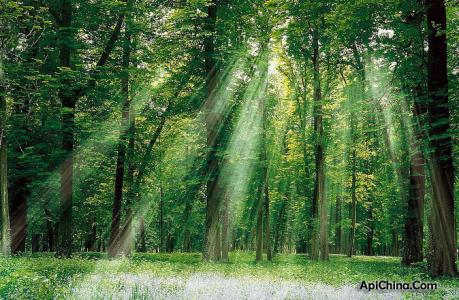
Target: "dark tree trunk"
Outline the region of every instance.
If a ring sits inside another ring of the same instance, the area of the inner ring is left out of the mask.
[[[32,234],[32,253],[34,253],[39,252],[40,244],[40,234]]]
[[[50,252],[54,251],[54,231],[53,224],[51,218],[51,213],[49,209],[50,208],[45,208],[46,228],[46,241],[43,242],[48,244],[46,246],[46,251],[50,251]]]
[[[356,190],[356,168],[357,170],[356,162],[356,151],[354,148],[352,151],[352,167],[351,190],[351,204],[350,208],[351,212],[351,226],[349,234],[348,256],[350,257],[354,254],[355,250],[355,242],[356,220],[356,207],[357,203]]]
[[[405,49],[406,56],[409,57],[408,63],[413,61],[417,62],[410,65],[407,65],[409,72],[404,71],[403,78],[408,84],[405,88],[405,93],[410,96],[406,98],[408,105],[413,107],[412,112],[414,122],[413,126],[413,137],[410,141],[411,153],[409,167],[409,176],[407,202],[405,216],[402,264],[409,266],[411,263],[423,261],[423,241],[425,181],[425,161],[424,157],[425,153],[425,140],[428,135],[426,131],[427,98],[426,85],[426,66],[424,45],[425,41],[423,31],[424,14],[419,6],[420,9],[413,14],[411,10],[406,12],[404,17],[409,25],[406,35],[409,36],[415,31],[419,32],[419,38],[414,40],[413,46]]]
[[[191,242],[191,236],[190,231],[189,229],[185,229],[183,243],[183,251],[186,252],[191,252],[192,247]]]
[[[12,184],[11,192],[9,194],[9,214],[11,238],[11,249],[12,253],[19,253],[25,251],[25,247],[27,224],[27,198],[26,198],[28,194],[25,190],[25,186],[28,184],[28,180],[24,179],[18,179],[20,180],[15,180]],[[22,185],[22,188],[18,187]]]
[[[97,226],[95,216],[92,220],[90,225],[91,231],[89,235],[87,237],[85,245],[85,250],[88,251],[95,251],[96,246],[97,232]]]
[[[270,214],[270,204],[269,191],[269,187],[268,178],[265,179],[264,191],[264,195],[265,215],[265,239],[266,247],[267,259],[268,261],[272,261],[272,248],[271,235]]]
[[[119,253],[121,240],[120,237],[120,224],[121,216],[122,194],[123,185],[124,177],[124,165],[126,149],[125,142],[125,138],[120,138],[118,149],[118,153],[116,167],[115,184],[113,205],[112,210],[112,218],[110,236],[108,250],[108,257],[116,257]],[[125,111],[123,113],[123,124],[126,120]],[[121,134],[124,136],[124,133]]]
[[[405,218],[405,230],[403,251],[402,264],[409,265],[414,262],[419,262],[423,261],[423,241],[424,231],[423,231],[425,184],[425,175],[424,166],[425,162],[422,150],[422,142],[424,138],[423,130],[424,124],[423,118],[427,108],[424,101],[425,96],[422,92],[422,86],[415,87],[414,96],[413,114],[416,123],[414,127],[414,137],[411,142],[412,154],[410,160],[410,172],[408,196],[408,200]]]
[[[145,220],[143,216],[140,217],[139,232],[139,239],[138,246],[137,248],[138,252],[142,252],[142,253],[146,252],[146,233],[145,224]]]
[[[161,185],[160,187],[160,194],[159,213],[159,231],[160,243],[160,247],[159,245],[160,252],[163,252],[164,250],[164,242],[165,238],[164,233],[164,207],[163,190]]]
[[[68,79],[64,79],[61,83],[62,86],[59,92],[59,96],[62,106],[62,148],[64,155],[64,160],[61,166],[61,187],[58,235],[56,256],[63,258],[70,258],[72,250],[72,212],[73,190],[73,157],[75,126],[74,113],[76,100],[72,92],[71,84]],[[71,26],[72,14],[72,4],[70,0],[61,0],[60,38],[59,55],[60,67],[70,69],[71,67],[71,44],[72,30]]]
[[[323,129],[323,122],[322,97],[320,81],[320,61],[319,38],[319,33],[316,25],[313,31],[313,39],[312,43],[313,51],[312,61],[313,65],[313,73],[314,89],[313,93],[314,103],[314,123],[315,145],[315,177],[312,207],[312,221],[311,244],[310,258],[314,260],[319,259],[319,250],[321,260],[328,260],[328,241],[327,214],[325,192],[325,159],[324,152]]]
[[[130,244],[129,238],[121,233],[126,232],[125,226],[120,224],[121,216],[123,195],[123,191],[125,171],[126,147],[130,132],[131,118],[130,113],[131,109],[130,96],[129,92],[130,88],[129,81],[129,72],[131,48],[131,39],[128,27],[128,22],[129,18],[126,18],[125,27],[125,36],[123,46],[123,50],[122,63],[123,67],[121,85],[122,94],[124,99],[123,103],[122,114],[121,132],[118,144],[118,153],[116,167],[114,194],[112,213],[111,234],[110,234],[108,254],[109,257],[114,257],[120,254],[126,254],[126,245]],[[129,7],[131,1],[127,1]]]
[[[2,247],[1,252],[4,256],[8,256],[11,251],[11,240],[9,211],[8,194],[7,169],[7,154],[6,131],[6,123],[7,115],[6,104],[5,89],[2,82],[0,80],[0,201],[2,226],[1,237],[1,245]],[[0,59],[3,59],[1,52],[0,54]]]
[[[209,261],[214,261],[219,259],[216,251],[217,245],[217,238],[219,223],[219,209],[221,193],[221,189],[218,183],[219,171],[220,166],[217,155],[217,144],[219,126],[221,117],[215,109],[216,101],[216,94],[218,82],[215,55],[214,34],[215,36],[215,25],[217,17],[217,1],[214,0],[208,8],[208,14],[205,26],[207,34],[204,40],[205,62],[205,67],[207,75],[206,86],[206,101],[205,105],[206,115],[207,145],[209,150],[207,164],[207,172],[208,178],[206,195],[207,197],[204,244],[203,251],[203,259]]]
[[[26,116],[30,113],[30,100],[27,95],[23,95],[24,98],[20,104],[15,105],[14,109],[18,124],[13,124],[13,126],[18,126],[26,134],[16,147],[14,147],[15,156],[17,157],[15,161],[9,161],[14,163],[14,167],[17,174],[11,181],[9,191],[7,192],[9,199],[9,214],[11,243],[11,252],[16,253],[25,252],[25,244],[27,228],[27,212],[28,208],[27,199],[30,193],[29,187],[30,181],[30,177],[23,175],[28,173],[30,168],[25,160],[20,158],[22,151],[30,146],[30,130]],[[31,54],[29,59],[34,59],[36,54]],[[2,154],[6,157],[7,153]]]
[[[226,192],[223,200],[222,223],[222,261],[228,262],[229,260],[229,246],[230,248],[229,242],[230,238],[229,233],[230,222],[229,217],[229,196]]]
[[[132,104],[130,110],[129,132],[128,130],[129,139],[127,154],[127,168],[128,166],[126,182],[127,187],[126,200],[126,219],[123,225],[121,234],[122,238],[125,242],[124,247],[124,251],[127,256],[131,255],[132,249],[134,242],[134,231],[132,222],[134,217],[133,206],[135,198],[134,181],[135,161],[134,163],[135,147],[135,112]]]
[[[106,64],[118,38],[125,14],[121,13],[118,18],[117,23],[96,65],[96,68],[90,73],[90,77],[85,85],[74,89],[69,79],[65,77],[60,83],[59,98],[62,105],[62,148],[64,157],[64,161],[61,166],[61,188],[59,220],[59,224],[57,232],[56,257],[67,258],[71,256],[73,240],[72,231],[73,174],[73,154],[75,138],[75,107],[78,99],[86,95],[89,90],[95,86],[96,82],[95,76],[98,67],[102,67]],[[59,42],[59,66],[64,70],[71,69],[71,55],[73,44],[72,11],[72,4],[71,0],[60,0],[60,11],[53,14],[58,24]]]
[[[342,202],[339,196],[337,196],[336,198],[335,225],[335,251],[337,254],[341,253],[341,242],[342,230],[341,221],[342,217],[341,206],[341,202]]]
[[[373,208],[373,204],[371,201],[368,211],[368,217],[367,221],[368,225],[368,229],[366,243],[366,247],[365,251],[366,255],[371,256],[375,255],[374,254],[373,247],[374,231],[374,227]]]
[[[260,186],[257,193],[257,214],[256,235],[256,261],[261,261],[262,259],[263,247],[263,198],[264,200],[263,193],[263,188],[264,187]]]
[[[450,116],[448,98],[448,82],[446,24],[446,9],[444,0],[426,0],[427,21],[429,30],[428,41],[429,50],[428,55],[428,86],[429,100],[428,111],[430,127],[429,135],[431,150],[429,161],[431,184],[433,191],[431,222],[431,252],[428,257],[429,269],[433,276],[453,276],[457,274],[456,258],[457,254],[455,213],[454,200],[454,175],[452,155],[452,143],[449,131],[449,120]]]
[[[399,256],[399,240],[398,233],[396,229],[392,229],[391,234],[391,256]]]

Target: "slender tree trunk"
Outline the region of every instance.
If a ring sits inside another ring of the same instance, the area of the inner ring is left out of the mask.
[[[207,174],[208,178],[206,195],[207,197],[204,244],[203,251],[203,259],[207,261],[214,261],[219,259],[216,255],[218,227],[219,227],[219,209],[221,193],[221,189],[218,184],[219,170],[219,163],[217,155],[217,144],[219,126],[221,117],[215,108],[216,102],[216,93],[218,84],[216,62],[214,57],[215,53],[214,37],[215,33],[215,25],[217,17],[217,1],[215,0],[208,7],[208,14],[205,26],[207,34],[204,40],[205,58],[205,67],[207,75],[206,84],[206,101],[205,105],[206,115],[207,145],[209,153],[208,152]]]
[[[341,202],[340,196],[336,196],[336,202],[335,207],[336,205],[335,218],[335,250],[337,254],[341,253],[341,244],[342,228],[341,221],[342,217],[341,206]]]
[[[123,68],[121,81],[123,100],[121,131],[118,146],[118,151],[116,167],[114,194],[112,212],[111,235],[110,233],[108,256],[110,257],[114,257],[120,254],[125,254],[125,247],[126,243],[130,244],[130,241],[125,240],[126,236],[121,236],[124,227],[124,225],[122,231],[120,222],[121,218],[123,191],[125,171],[126,145],[130,131],[130,123],[131,119],[130,114],[131,107],[130,98],[129,71],[131,50],[131,38],[128,26],[128,18],[126,18],[125,27],[125,36],[123,46],[123,51],[122,62]],[[126,4],[130,7],[130,1]]]
[[[262,260],[263,248],[263,198],[264,200],[263,193],[263,188],[261,185],[257,194],[257,214],[256,235],[256,261],[260,261]]]
[[[88,250],[94,252],[96,247],[97,233],[97,226],[96,219],[95,216],[91,225],[91,229],[90,242]]]
[[[429,269],[433,276],[453,276],[457,274],[456,258],[457,254],[456,229],[454,198],[454,175],[452,153],[452,141],[449,132],[449,120],[450,116],[448,98],[448,94],[446,20],[445,0],[426,0],[426,5],[428,29],[428,44],[429,48],[428,57],[428,86],[429,100],[428,111],[430,126],[429,136],[431,149],[429,161],[431,184],[433,191],[431,222],[431,239],[430,243],[431,251],[428,257]]]
[[[424,154],[426,145],[425,140],[428,135],[426,129],[427,100],[426,83],[427,83],[425,71],[427,71],[424,46],[425,40],[423,31],[424,14],[421,6],[413,15],[412,10],[406,11],[404,16],[409,26],[405,34],[411,38],[413,32],[419,32],[419,39],[414,40],[413,45],[405,50],[405,55],[408,57],[407,62],[408,72],[404,71],[403,78],[408,84],[405,88],[407,106],[413,106],[412,113],[414,122],[413,127],[413,138],[409,140],[411,149],[409,159],[409,176],[407,193],[403,243],[402,264],[407,266],[414,262],[419,262],[423,260],[423,241],[425,181],[425,172],[424,167],[425,163]]]
[[[164,252],[164,237],[165,239],[164,232],[164,206],[163,191],[161,181],[160,184],[160,194],[159,213],[159,229],[160,245],[159,250],[160,248],[160,252]]]
[[[222,222],[222,261],[228,262],[229,260],[229,246],[230,248],[229,241],[230,237],[229,234],[230,226],[229,213],[229,197],[228,193],[225,193],[223,201]]]
[[[366,255],[371,256],[375,255],[374,254],[373,248],[374,230],[374,226],[373,207],[373,202],[370,202],[368,210],[368,220],[367,218],[368,225],[368,229],[366,242],[366,247],[365,251]]]
[[[268,261],[272,261],[272,246],[271,237],[270,216],[270,207],[269,188],[269,184],[268,179],[266,174],[266,176],[264,188],[264,194],[265,216],[265,233],[266,247],[267,259]]]
[[[7,154],[6,131],[6,117],[7,119],[6,108],[5,89],[3,85],[3,78],[0,78],[0,197],[1,215],[2,225],[1,240],[2,254],[7,257],[11,252],[11,241],[10,226],[9,211],[8,194],[7,171]],[[0,53],[0,71],[2,68],[2,60],[3,58],[2,53]]]
[[[139,222],[139,235],[138,252],[142,252],[142,253],[146,252],[146,235],[145,220],[143,216],[141,216]]]
[[[313,39],[313,47],[314,83],[313,97],[314,99],[314,119],[315,147],[315,178],[312,205],[311,234],[310,232],[311,239],[310,246],[311,244],[310,255],[311,260],[317,260],[319,257],[319,202],[320,194],[319,177],[321,176],[322,152],[322,148],[319,141],[320,136],[321,116],[319,116],[320,110],[319,112],[321,97],[319,70],[318,37],[316,30],[314,30]]]
[[[131,105],[129,116],[130,116],[130,123],[128,132],[129,138],[127,153],[127,168],[128,166],[126,181],[127,189],[125,207],[126,215],[126,219],[122,227],[121,232],[121,239],[123,242],[123,246],[124,252],[126,256],[130,256],[132,251],[132,247],[134,243],[134,231],[133,224],[134,215],[133,208],[135,197],[134,175],[135,167],[134,159],[135,149],[135,112],[133,106]]]
[[[47,245],[46,249],[51,252],[54,251],[54,230],[51,218],[51,213],[49,209],[50,208],[45,208],[44,213],[45,213],[46,223],[46,227],[47,231],[46,232],[46,241]]]
[[[285,208],[285,204],[284,201],[281,205],[276,223],[274,234],[274,246],[273,250],[274,254],[280,253],[279,252],[279,248],[281,247],[280,243],[281,239],[281,233],[284,220]]]
[[[422,86],[416,86],[414,96],[413,115],[416,123],[413,130],[414,136],[411,142],[412,154],[410,158],[410,165],[409,170],[410,176],[409,180],[408,199],[405,218],[405,231],[402,264],[409,265],[414,262],[419,262],[423,261],[423,239],[424,233],[423,229],[425,184],[424,157],[422,150],[422,143],[425,136],[423,133],[424,122],[423,117],[427,110],[424,100],[425,96],[422,92]]]
[[[357,203],[356,192],[356,168],[357,170],[356,161],[356,151],[354,148],[352,151],[352,168],[351,191],[351,207],[350,205],[351,213],[351,226],[349,235],[348,256],[351,257],[354,253],[355,249],[354,248],[355,241],[356,219],[356,207]]]
[[[72,244],[73,240],[72,233],[72,213],[73,191],[73,157],[75,126],[75,108],[76,100],[73,96],[71,84],[68,80],[64,80],[61,84],[62,86],[59,92],[59,96],[62,106],[62,147],[64,155],[64,160],[61,166],[61,188],[59,221],[56,257],[70,258],[72,250]],[[61,68],[71,69],[71,58],[72,16],[72,4],[70,0],[61,0],[61,11],[59,59]]]
[[[35,234],[32,234],[32,252],[33,253],[39,252],[40,240],[40,234],[39,234],[33,233]]]
[[[394,227],[391,232],[391,247],[392,245],[391,251],[391,255],[394,256],[399,256],[399,236],[397,231]]]
[[[220,243],[222,242],[221,235],[221,224],[218,224],[216,235],[215,249],[214,258],[215,256],[215,261],[221,261],[221,248],[222,244]]]
[[[322,96],[320,82],[320,68],[319,35],[318,30],[316,27],[313,32],[313,69],[314,90],[313,94],[314,102],[314,119],[315,145],[315,156],[316,172],[312,208],[313,206],[312,216],[313,228],[311,236],[311,251],[310,255],[311,259],[315,260],[319,259],[319,249],[320,251],[320,260],[328,260],[329,251],[328,248],[328,236],[327,207],[325,193],[325,166],[323,124]]]

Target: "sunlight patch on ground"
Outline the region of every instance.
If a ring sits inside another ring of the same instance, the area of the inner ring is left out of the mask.
[[[196,273],[187,278],[177,276],[167,277],[146,275],[142,274],[91,275],[77,285],[71,288],[71,299],[357,299],[400,299],[403,295],[398,291],[383,293],[369,293],[358,290],[356,286],[346,285],[338,288],[323,284],[307,284],[293,281],[260,279],[253,277],[227,277],[217,274]]]

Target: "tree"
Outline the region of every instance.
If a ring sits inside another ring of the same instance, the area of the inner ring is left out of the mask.
[[[95,76],[95,72],[93,71],[87,83],[81,87],[73,87],[71,80],[71,75],[73,67],[71,61],[73,44],[72,11],[73,10],[71,0],[61,0],[58,13],[50,6],[50,11],[59,27],[59,64],[62,71],[59,96],[62,106],[62,147],[64,159],[62,163],[60,172],[61,176],[61,192],[58,234],[56,250],[56,256],[66,258],[70,257],[72,250],[72,218],[73,184],[73,155],[75,140],[75,108],[78,100],[86,94],[90,88],[94,87],[96,81]],[[124,18],[124,14],[120,14],[111,36],[106,45],[96,65],[96,69],[105,65],[118,37]]]
[[[2,227],[1,237],[2,245],[2,254],[6,256],[10,254],[11,250],[10,238],[10,227],[8,198],[7,165],[7,155],[6,132],[7,116],[6,103],[6,99],[3,74],[1,72],[0,75],[0,199]],[[0,52],[0,73],[2,69],[3,55]]]
[[[130,22],[131,1],[127,0],[127,7],[126,20],[124,24],[124,36],[122,62],[123,72],[121,81],[122,83],[122,93],[123,97],[121,133],[119,138],[118,147],[118,151],[116,167],[114,193],[111,230],[108,251],[109,257],[113,257],[121,253],[130,254],[125,251],[128,250],[131,242],[125,234],[125,224],[120,229],[121,211],[123,195],[123,191],[125,172],[126,150],[126,144],[131,133],[131,110],[130,91],[129,72],[131,57],[131,34],[129,28],[131,21]]]
[[[429,164],[431,184],[433,191],[433,195],[431,219],[431,225],[430,252],[428,258],[431,275],[440,276],[444,275],[453,276],[457,273],[456,258],[456,229],[454,199],[454,178],[451,137],[449,131],[449,122],[450,114],[448,98],[447,46],[446,33],[446,15],[445,0],[430,0],[425,2],[428,27],[428,94],[429,98],[428,109],[428,115],[430,128],[429,133],[431,152],[429,158]]]
[[[204,242],[203,255],[204,260],[216,261],[220,260],[221,253],[218,253],[217,243],[221,242],[218,240],[219,216],[219,210],[221,193],[221,189],[218,184],[219,166],[219,162],[217,156],[217,149],[219,134],[218,130],[222,117],[218,115],[218,111],[215,107],[218,100],[216,96],[218,85],[218,67],[215,58],[215,46],[214,42],[215,26],[217,18],[218,2],[214,0],[208,7],[208,11],[205,28],[207,34],[204,41],[205,55],[205,69],[207,74],[206,83],[206,104],[205,102],[206,116],[207,146],[209,151],[207,161],[207,174],[208,178],[207,185],[207,199],[205,229],[206,229]]]

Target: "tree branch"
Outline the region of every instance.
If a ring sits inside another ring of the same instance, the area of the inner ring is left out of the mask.
[[[85,86],[78,88],[75,92],[75,99],[76,101],[80,98],[86,95],[86,94],[91,88],[95,87],[96,81],[97,68],[104,66],[107,62],[109,57],[113,50],[116,42],[118,40],[123,22],[125,17],[124,13],[121,13],[118,17],[117,23],[113,30],[109,40],[108,40],[100,57],[94,69],[90,73],[90,77],[87,82]]]

